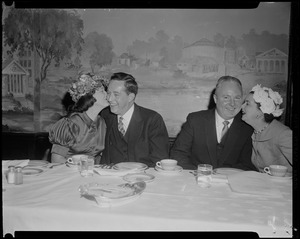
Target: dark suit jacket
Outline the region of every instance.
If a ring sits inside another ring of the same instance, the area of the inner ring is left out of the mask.
[[[128,148],[127,150],[129,161],[146,163],[149,167],[153,167],[157,161],[169,157],[169,139],[167,129],[161,115],[154,111],[137,105],[135,103],[133,114],[124,138],[128,144]],[[118,125],[117,120],[117,115],[111,113],[109,107],[101,111],[101,115],[105,120],[107,127],[105,142],[105,148],[102,156],[101,163],[107,164],[112,163],[118,163],[123,161],[122,152],[116,146],[114,132],[119,133],[112,128],[117,129]]]
[[[256,170],[251,162],[252,144],[251,136],[253,132],[253,128],[241,120],[241,112],[234,119],[227,133],[227,139],[224,147],[222,156],[219,162],[217,160],[217,152],[216,148],[217,142],[215,119],[215,109],[210,109],[191,113],[188,115],[187,120],[183,125],[181,131],[177,137],[170,153],[170,157],[180,161],[177,163],[187,169],[196,169],[199,163],[204,163],[213,165],[213,168],[226,167],[231,167],[246,170]]]

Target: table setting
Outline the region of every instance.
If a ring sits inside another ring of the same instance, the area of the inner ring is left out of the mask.
[[[158,162],[153,168],[139,162],[125,162],[113,165],[101,165],[88,164],[85,156],[76,162],[59,163],[54,164],[40,160],[15,160],[2,162],[3,235],[17,231],[150,231],[254,231],[261,237],[292,237],[293,232],[292,223],[292,180],[273,181],[269,174],[230,168],[224,168],[214,169],[208,165],[199,165],[198,170],[185,170],[178,165],[176,160],[170,159],[164,159]],[[6,176],[8,166],[21,166],[23,170],[23,185],[8,184]],[[26,168],[39,169],[43,172],[33,172],[26,174]],[[37,210],[38,214],[30,214],[30,210]],[[85,170],[92,173],[81,173]]]

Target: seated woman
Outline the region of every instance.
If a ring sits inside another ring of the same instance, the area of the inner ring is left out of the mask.
[[[242,119],[247,123],[254,128],[254,132],[252,136],[253,145],[252,154],[252,162],[260,172],[263,172],[264,167],[272,165],[283,165],[287,167],[289,172],[292,172],[292,130],[274,118],[280,117],[284,110],[279,108],[283,100],[278,92],[274,92],[272,89],[255,85],[246,98],[244,103],[242,106],[242,112],[243,114]]]
[[[51,157],[51,162],[64,162],[71,156],[77,154],[83,154],[90,155],[95,157],[95,163],[100,162],[101,153],[104,148],[106,125],[104,119],[99,115],[100,111],[108,105],[106,98],[106,91],[108,80],[100,76],[89,74],[81,74],[77,81],[73,83],[71,87],[68,91],[72,97],[74,104],[69,107],[67,116],[59,120],[50,127],[49,132],[49,139],[52,144]]]

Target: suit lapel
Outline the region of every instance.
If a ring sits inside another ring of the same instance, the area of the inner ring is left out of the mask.
[[[135,103],[134,108],[134,110],[127,130],[124,137],[125,141],[134,145],[140,137],[143,127],[143,122],[140,114],[140,110],[138,106]],[[131,147],[129,147],[129,151]]]
[[[115,142],[115,137],[111,136],[113,135],[113,129],[117,129],[118,132],[118,124],[117,115],[113,114],[111,117],[111,121],[109,121],[111,125],[108,125],[108,131],[107,133],[111,141],[113,138]]]
[[[206,140],[209,153],[211,160],[212,165],[215,167],[217,164],[216,144],[217,141],[215,119],[215,112],[213,109],[210,114],[205,123],[205,128]]]

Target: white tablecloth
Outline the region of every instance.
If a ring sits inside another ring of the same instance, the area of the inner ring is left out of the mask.
[[[273,182],[274,188],[278,188],[282,194],[278,197],[253,195],[249,194],[242,194],[232,191],[227,183],[213,183],[210,188],[202,188],[197,185],[194,177],[187,169],[177,174],[171,175],[162,174],[150,168],[145,171],[155,176],[154,182],[148,182],[144,192],[135,200],[124,205],[103,208],[98,206],[94,202],[79,196],[78,186],[91,182],[106,183],[125,183],[121,177],[109,176],[101,176],[96,174],[92,177],[85,178],[80,176],[76,167],[70,168],[64,165],[60,165],[47,170],[39,175],[24,176],[24,183],[20,185],[9,185],[2,175],[3,219],[3,235],[10,232],[13,236],[15,231],[250,231],[257,232],[260,237],[292,237],[292,181]]]

